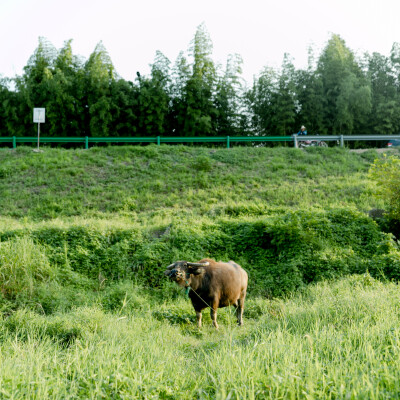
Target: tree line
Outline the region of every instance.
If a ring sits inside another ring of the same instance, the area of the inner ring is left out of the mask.
[[[373,53],[357,57],[340,36],[333,34],[317,57],[310,48],[307,68],[296,69],[289,54],[285,54],[281,67],[277,69],[266,67],[248,84],[242,79],[242,58],[237,54],[229,56],[224,66],[215,63],[212,58],[212,42],[204,25],[200,25],[187,51],[180,53],[173,65],[161,52],[157,52],[149,74],[145,76],[138,72],[134,82],[125,80],[117,74],[109,55],[101,41],[87,60],[73,54],[70,39],[59,51],[44,38],[40,38],[38,47],[28,61],[21,76],[0,79],[0,136],[31,136],[35,131],[32,121],[33,107],[46,107],[46,122],[41,129],[44,136],[209,136],[262,135],[267,136],[290,135],[299,130],[300,125],[305,125],[311,134],[400,134],[400,43],[394,43],[389,56]]]

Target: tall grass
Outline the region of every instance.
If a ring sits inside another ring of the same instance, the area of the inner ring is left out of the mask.
[[[151,303],[151,307],[125,307],[119,314],[107,314],[98,306],[79,308],[71,313],[46,317],[28,312],[19,312],[1,323],[0,390],[3,398],[22,399],[123,398],[204,399],[256,399],[363,398],[368,399],[397,398],[400,393],[400,322],[397,310],[400,297],[396,284],[380,283],[367,275],[349,277],[335,283],[326,282],[310,287],[303,293],[284,300],[248,299],[244,328],[235,327],[233,315],[227,310],[220,310],[221,330],[214,331],[209,316],[205,316],[205,327],[199,331],[191,317],[193,313],[187,299],[157,299],[143,289],[142,295]]]
[[[22,237],[3,242],[0,242],[0,292],[3,297],[13,299],[18,296],[23,296],[32,297],[38,283],[54,277],[54,271],[40,245],[36,245],[31,238]]]

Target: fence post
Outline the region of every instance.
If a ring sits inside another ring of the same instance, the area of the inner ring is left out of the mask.
[[[227,148],[230,148],[230,136],[227,136]]]
[[[16,149],[16,138],[14,135],[12,138],[12,143],[13,149]]]
[[[343,147],[344,147],[344,139],[343,135],[340,135],[340,146]]]
[[[85,149],[88,149],[89,147],[88,140],[88,136],[85,136]]]
[[[157,136],[157,145],[160,146],[160,136]]]
[[[295,134],[293,135],[294,141],[294,147],[297,148],[298,148],[298,146],[297,135]]]

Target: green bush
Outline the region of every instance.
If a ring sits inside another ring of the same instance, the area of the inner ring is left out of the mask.
[[[211,171],[213,165],[213,161],[210,157],[203,155],[201,155],[196,158],[193,163],[192,166],[195,170],[200,171],[208,172]]]
[[[384,275],[392,279],[397,279],[395,252],[396,247],[390,234],[382,233],[374,221],[360,212],[335,209],[321,212],[301,211],[259,216],[221,217],[216,219],[200,218],[174,218],[171,223],[150,229],[137,224],[120,226],[90,223],[79,225],[64,225],[57,227],[41,227],[28,234],[45,249],[49,261],[57,270],[57,276],[60,282],[67,282],[72,286],[86,288],[101,290],[110,283],[126,278],[149,287],[165,287],[167,281],[163,274],[164,268],[172,262],[179,259],[198,260],[204,257],[226,260],[232,259],[241,264],[250,274],[249,291],[270,296],[281,295],[303,287],[308,283],[355,273],[364,273],[367,269],[377,277],[377,268],[371,268],[371,260],[378,259],[380,264],[388,256],[392,261],[385,261]],[[118,309],[125,295],[123,290],[115,288],[115,294],[109,293],[109,300],[104,299],[106,309]],[[46,289],[40,290],[40,297],[51,311],[51,297],[57,293],[55,285],[46,297]],[[21,234],[17,231],[4,233],[8,238]],[[85,299],[76,298],[80,305]],[[68,307],[69,300],[61,307]]]
[[[386,217],[389,221],[389,225],[396,235],[400,234],[400,158],[395,156],[386,157],[386,154],[384,158],[376,159],[369,170],[369,177],[376,182],[378,188],[376,195],[383,198],[386,203],[388,208]]]

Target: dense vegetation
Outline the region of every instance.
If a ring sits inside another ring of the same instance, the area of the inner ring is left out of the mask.
[[[398,398],[400,325],[398,317],[400,249],[381,214],[377,222],[367,215],[371,209],[391,209],[391,202],[376,196],[385,184],[381,176],[391,169],[388,158],[396,168],[399,151],[391,148],[389,158],[374,150],[358,153],[339,148],[241,148],[225,149],[151,145],[143,147],[111,147],[74,150],[43,148],[43,153],[33,153],[31,148],[1,149],[0,155],[0,399],[139,398],[181,399],[304,398]],[[250,284],[243,329],[236,327],[232,309],[219,310],[220,332],[213,331],[209,315],[204,315],[204,327],[198,331],[190,303],[182,291],[163,277],[164,266],[177,259],[198,259],[205,256],[235,260],[250,272]]]
[[[400,392],[399,357],[400,323],[398,310],[399,296],[398,286],[392,283],[380,283],[367,275],[348,278],[331,284],[321,284],[309,288],[303,295],[285,300],[248,299],[245,326],[240,329],[234,326],[234,317],[227,309],[220,312],[220,332],[215,332],[210,326],[210,317],[205,315],[206,326],[200,331],[193,328],[191,306],[185,298],[173,299],[167,295],[131,286],[118,287],[104,292],[103,303],[75,309],[71,312],[48,315],[22,310],[0,320],[0,396],[5,399],[85,399],[89,398],[138,399],[278,399],[398,398]],[[118,291],[127,293],[111,314],[103,304],[115,298]]]
[[[267,66],[247,85],[241,77],[242,58],[237,54],[229,57],[225,66],[217,65],[212,58],[212,43],[205,28],[202,24],[198,29],[188,51],[180,53],[173,65],[161,52],[157,52],[148,77],[138,73],[135,82],[125,80],[118,75],[104,46],[100,42],[87,61],[73,54],[70,40],[58,51],[45,38],[40,38],[38,47],[27,63],[22,76],[0,79],[0,136],[32,136],[35,132],[32,122],[32,108],[46,107],[46,123],[42,127],[42,135],[49,136],[180,136],[289,135],[299,130],[304,123],[312,134],[399,134],[400,127],[400,44],[394,43],[389,56],[376,53],[356,56],[339,35],[333,35],[318,56],[310,49],[309,66],[304,69],[296,69],[290,56],[286,53],[280,69],[276,70]]]

